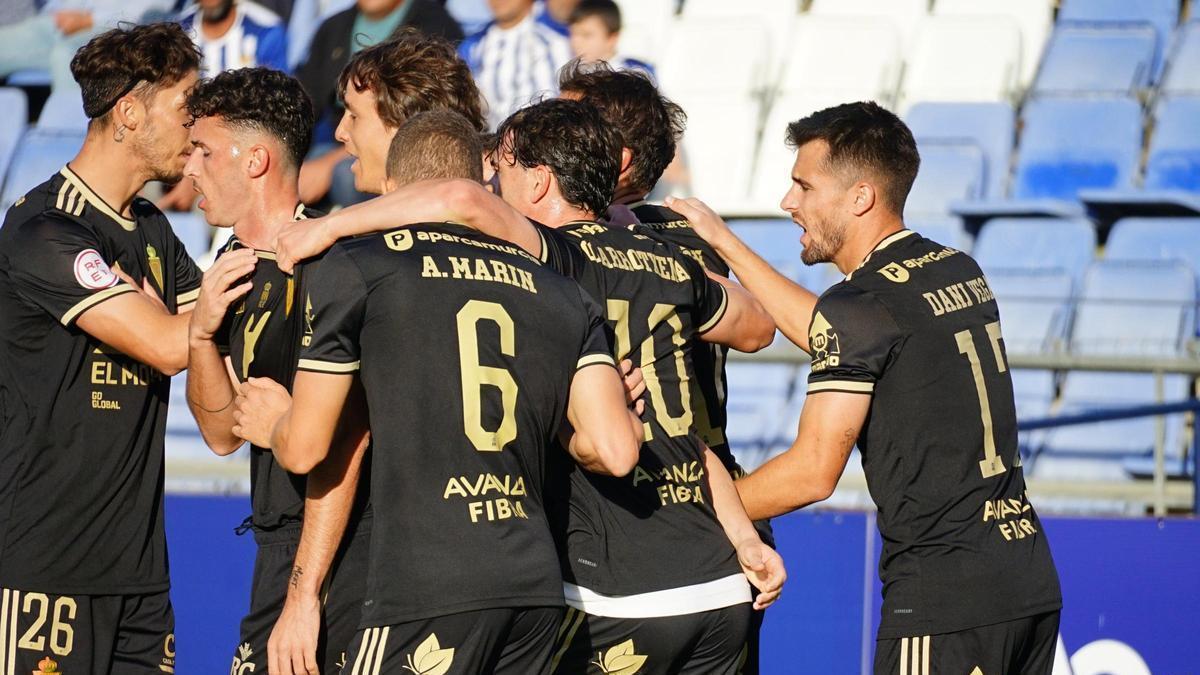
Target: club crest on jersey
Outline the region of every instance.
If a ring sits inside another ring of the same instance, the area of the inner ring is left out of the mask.
[[[32,675],[62,675],[58,668],[58,664],[54,660],[49,657],[44,657],[38,664],[38,668],[36,671],[32,671]]]
[[[895,262],[891,262],[879,269],[878,272],[890,281],[897,283],[905,283],[910,277],[909,271],[899,264]]]
[[[85,288],[91,290],[99,290],[115,286],[119,280],[116,275],[95,249],[86,249],[78,254],[75,259],[73,268],[75,277],[78,283]]]
[[[597,666],[604,675],[636,675],[648,657],[644,655],[635,654],[635,645],[631,638],[624,642],[610,648],[602,654],[597,654],[598,658],[592,664]]]
[[[838,337],[828,320],[818,311],[814,316],[810,329],[810,347],[812,351],[812,364],[811,368],[813,372],[819,372],[831,367],[837,367],[840,362],[840,346]]]
[[[407,665],[402,668],[418,675],[443,675],[448,672],[452,664],[455,651],[454,647],[442,649],[435,633],[431,633],[416,649],[413,654],[407,655]]]
[[[231,666],[230,675],[244,675],[255,672],[256,664],[251,659],[254,653],[249,643],[244,643],[238,647],[238,653],[234,658]]]

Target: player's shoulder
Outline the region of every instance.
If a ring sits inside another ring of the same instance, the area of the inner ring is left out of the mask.
[[[940,284],[940,280],[981,275],[978,264],[968,255],[959,250],[927,238],[911,230],[902,230],[884,239],[861,266],[847,277],[850,283],[873,292],[885,302],[903,299]]]
[[[630,208],[642,224],[657,229],[670,229],[691,228],[690,224],[684,216],[665,206],[648,202],[640,202]]]

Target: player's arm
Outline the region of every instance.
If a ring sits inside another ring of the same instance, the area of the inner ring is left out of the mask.
[[[367,451],[368,440],[365,397],[359,383],[352,388],[333,444],[326,459],[315,467],[308,475],[302,530],[283,609],[271,633],[268,643],[269,672],[284,675],[315,673],[319,667],[316,657],[322,607],[320,592],[346,530],[359,485],[362,464]]]
[[[729,279],[708,273],[708,278],[723,287],[725,294],[725,308],[719,319],[700,333],[700,338],[707,342],[721,344],[743,352],[756,352],[770,345],[774,338],[776,325],[772,317],[758,300],[739,284]]]
[[[382,196],[341,209],[323,217],[285,225],[276,243],[277,261],[282,271],[289,272],[295,263],[323,252],[340,238],[391,230],[411,223],[452,221],[467,225],[488,235],[511,242],[534,256],[541,255],[541,239],[530,221],[480,184],[466,179],[439,179],[412,183]]]
[[[187,332],[189,318],[187,314],[170,314],[165,308],[136,292],[122,294],[85,310],[76,320],[77,326],[92,337],[124,354],[170,377],[186,368],[188,359]]]
[[[705,468],[713,498],[713,508],[729,540],[737,552],[739,562],[747,578],[760,592],[754,603],[754,609],[765,609],[779,597],[787,576],[782,559],[777,552],[763,542],[748,516],[739,498],[738,492],[728,471],[712,450],[705,447]]]
[[[560,440],[571,455],[583,468],[594,473],[617,476],[627,475],[637,463],[643,434],[642,423],[636,412],[627,405],[626,390],[610,358],[607,362],[597,361],[583,367],[575,373],[570,389],[567,413],[567,423],[560,431]]]
[[[831,496],[840,478],[866,418],[871,399],[868,394],[831,391],[809,394],[802,411],[796,439],[788,450],[770,460],[758,469],[735,483],[749,517],[757,520],[778,516],[824,500]]]
[[[234,400],[237,392],[236,381],[227,359],[220,353],[218,334],[232,304],[249,292],[254,283],[242,280],[253,272],[257,259],[252,249],[240,249],[222,255],[204,275],[196,305],[190,316],[188,341],[189,349],[187,384],[187,402],[206,443],[215,454],[223,456],[232,453],[243,444],[243,440],[234,434]]]
[[[338,428],[338,423],[354,380],[353,374],[307,372],[301,371],[296,374],[291,400],[283,386],[267,378],[250,378],[243,384],[235,401],[235,434],[257,446],[271,449],[281,467],[294,474],[306,474],[326,458]]]
[[[692,224],[694,230],[714,248],[749,292],[760,301],[785,336],[803,350],[809,351],[809,327],[818,296],[777,271],[736,236],[722,219],[700,200],[667,198],[667,205],[681,214]]]

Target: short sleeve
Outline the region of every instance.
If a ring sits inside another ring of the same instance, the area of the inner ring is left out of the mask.
[[[134,289],[119,279],[101,254],[102,248],[96,235],[78,223],[62,218],[46,215],[21,225],[8,255],[10,278],[21,296],[44,310],[64,325],[70,325],[84,312],[106,300]]]
[[[174,239],[175,258],[174,262],[176,283],[176,308],[196,301],[199,297],[201,284],[203,279],[203,273],[186,249],[185,245],[177,238],[172,230],[169,235]]]
[[[718,324],[725,315],[728,305],[728,296],[725,287],[718,282],[709,277],[700,263],[686,254],[677,256],[691,277],[694,291],[695,312],[697,333],[702,334],[710,330]]]
[[[579,295],[584,306],[586,325],[576,369],[577,371],[589,366],[601,364],[616,367],[613,355],[614,351],[610,325],[605,318],[599,305],[590,298],[585,290],[579,287]]]
[[[339,244],[332,248],[317,268],[306,274],[305,289],[304,326],[298,370],[339,374],[350,374],[360,369],[360,337],[365,313],[366,287],[358,268],[348,252]]]
[[[816,306],[810,327],[810,347],[812,354],[812,362],[808,393],[831,391],[871,394],[877,381],[882,377],[894,351],[898,348],[902,340],[901,332],[889,312],[873,295],[849,285],[840,285],[822,296]]]

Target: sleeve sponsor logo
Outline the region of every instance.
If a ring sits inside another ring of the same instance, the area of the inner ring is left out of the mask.
[[[840,363],[840,348],[839,339],[833,328],[826,318],[818,311],[814,317],[810,327],[810,346],[812,350],[812,364],[811,368],[813,372],[820,372],[831,367],[837,367]]]
[[[99,290],[109,288],[116,285],[120,280],[95,249],[86,249],[76,256],[73,267],[76,280],[83,287],[90,290]]]

